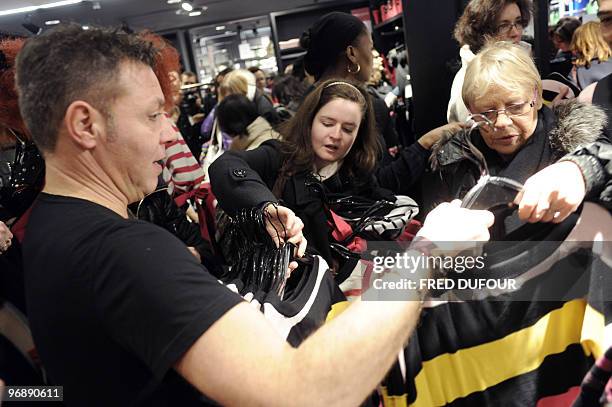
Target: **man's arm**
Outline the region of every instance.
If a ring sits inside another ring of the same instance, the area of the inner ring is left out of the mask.
[[[413,331],[419,315],[420,305],[418,301],[393,302],[389,301],[357,301],[337,318],[324,325],[295,350],[276,335],[271,325],[264,319],[263,315],[246,304],[239,304],[226,313],[202,335],[175,365],[175,369],[203,393],[224,405],[307,406],[355,406],[362,402],[382,379]],[[471,211],[459,208],[457,201],[454,206],[443,204],[429,215],[420,235],[431,240],[488,240],[488,227],[494,222],[492,214],[485,211]]]
[[[344,313],[321,328],[296,349],[292,348],[274,332],[273,328],[259,312],[247,304],[239,304],[227,313],[204,334],[195,343],[176,366],[177,371],[203,393],[224,405],[301,406],[335,406],[339,405],[354,406],[362,402],[381,380],[411,333],[418,318],[420,303],[416,301],[406,302],[357,302],[350,306]]]

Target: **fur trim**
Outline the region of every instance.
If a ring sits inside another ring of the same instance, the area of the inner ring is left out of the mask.
[[[442,134],[439,140],[433,145],[431,149],[431,153],[429,159],[431,169],[435,171],[439,169],[440,165],[440,157],[443,152],[442,150],[443,146],[447,144],[457,133],[453,133],[447,130],[442,133]]]
[[[462,129],[455,133],[445,130],[439,140],[432,146],[429,161],[431,169],[434,171],[438,170],[442,166],[447,164],[450,162],[461,159],[463,156],[462,150],[463,140],[467,137],[465,132]]]
[[[607,123],[607,114],[599,107],[578,102],[575,98],[555,106],[552,110],[557,118],[557,125],[549,132],[549,138],[552,149],[559,152],[559,157],[573,151],[579,147],[595,142],[601,135]],[[467,136],[462,130],[454,134],[446,131],[432,148],[430,159],[430,166],[434,171],[445,165],[458,161],[464,158],[462,145],[467,144],[463,141]]]
[[[600,137],[604,128],[607,124],[607,115],[602,109],[596,106],[581,103],[573,99],[553,107],[553,111],[557,119],[557,126],[551,131],[549,136],[551,145],[553,149],[566,153],[572,152],[577,148],[594,142]]]

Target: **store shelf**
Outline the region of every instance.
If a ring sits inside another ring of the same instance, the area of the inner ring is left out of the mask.
[[[272,58],[274,57],[266,56],[264,57],[256,57],[240,59],[232,60],[235,62],[246,62],[256,60],[262,60]]]
[[[289,54],[281,55],[281,60],[289,60],[298,58],[306,54],[306,51],[299,51],[301,52],[297,52]]]
[[[401,34],[402,35],[404,34],[404,30],[400,29],[399,30],[387,31],[382,32],[379,34],[383,37],[388,37]]]
[[[345,0],[319,1],[315,0],[313,5],[295,8],[283,11],[273,12],[269,15],[278,67],[280,71],[283,71],[286,65],[296,58],[303,54],[304,50],[291,48],[286,50],[280,50],[280,41],[298,38],[322,16],[332,11],[346,12],[350,14],[351,10],[369,6],[369,1],[365,0]]]
[[[386,27],[391,24],[395,22],[401,22],[402,18],[402,13],[399,14],[385,21],[374,26],[375,31],[376,30]]]
[[[281,55],[285,55],[292,54],[300,52],[305,52],[305,50],[303,48],[299,47],[294,47],[292,48],[280,49],[280,53]]]

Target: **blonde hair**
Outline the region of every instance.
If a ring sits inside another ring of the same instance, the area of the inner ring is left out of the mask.
[[[491,86],[495,85],[512,92],[531,97],[535,94],[536,98],[536,108],[540,109],[542,105],[542,82],[538,71],[531,57],[524,47],[508,42],[495,42],[482,49],[468,65],[466,72],[462,90],[462,97],[467,107],[488,93]]]
[[[219,101],[231,94],[241,94],[247,96],[249,83],[250,84],[255,87],[256,80],[254,74],[247,70],[243,69],[238,69],[230,72],[225,76],[219,88]]]
[[[590,21],[577,28],[573,35],[571,43],[571,50],[575,53],[576,57],[575,65],[589,67],[592,59],[596,58],[603,62],[612,56],[612,52],[606,41],[603,38],[600,28],[600,22]]]

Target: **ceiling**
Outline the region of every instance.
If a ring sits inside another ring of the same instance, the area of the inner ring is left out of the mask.
[[[179,4],[167,4],[166,0],[86,0],[80,3],[47,9],[42,9],[27,13],[15,14],[0,17],[0,31],[25,35],[30,34],[22,25],[25,21],[40,27],[45,27],[45,21],[56,20],[77,22],[84,25],[120,26],[125,24],[135,30],[148,29],[157,32],[208,25],[250,17],[266,15],[271,12],[292,9],[303,6],[326,2],[326,0],[193,0],[194,7],[203,6],[209,7],[201,16],[191,17],[187,15],[176,15]],[[5,10],[49,3],[58,0],[0,0],[0,12]]]

